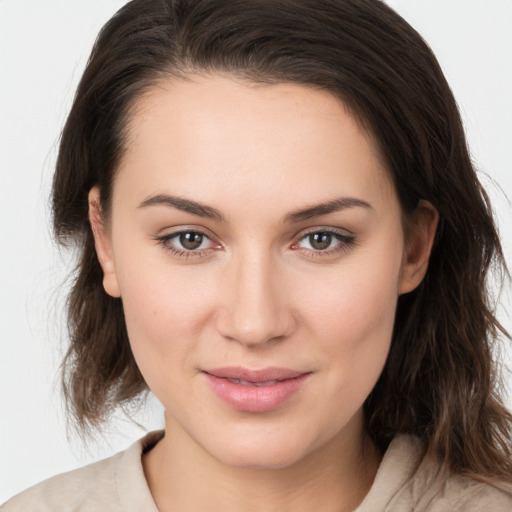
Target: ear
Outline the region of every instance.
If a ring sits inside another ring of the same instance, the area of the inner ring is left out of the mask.
[[[430,202],[421,199],[416,210],[412,216],[408,230],[402,265],[399,288],[399,294],[405,294],[415,289],[422,281],[427,271],[429,259],[433,244],[439,217],[438,212]]]
[[[100,201],[100,191],[98,187],[93,187],[90,191],[88,196],[89,214],[89,220],[92,230],[95,242],[95,246],[98,259],[103,271],[103,287],[108,294],[113,297],[120,297],[120,291],[117,279],[110,238],[105,225],[104,218],[101,208]]]

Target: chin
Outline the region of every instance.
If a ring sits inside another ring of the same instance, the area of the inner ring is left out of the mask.
[[[298,432],[290,436],[290,431],[280,432],[276,431],[270,432],[262,428],[263,432],[251,434],[247,432],[243,434],[226,436],[226,438],[221,440],[217,438],[215,443],[209,442],[203,444],[202,448],[218,461],[228,466],[240,469],[255,470],[271,470],[289,467],[301,460],[314,450],[313,441],[304,436],[300,436]]]
[[[305,453],[298,447],[294,448],[290,447],[281,447],[274,449],[270,447],[262,448],[259,446],[252,448],[241,448],[229,451],[229,453],[210,453],[220,462],[228,466],[239,469],[252,470],[277,470],[289,467],[293,465],[305,457]]]

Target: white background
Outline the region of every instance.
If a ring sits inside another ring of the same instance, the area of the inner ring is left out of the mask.
[[[38,481],[123,449],[144,432],[123,417],[112,423],[107,434],[85,448],[75,437],[67,438],[58,377],[58,366],[65,343],[62,313],[65,294],[65,277],[70,267],[69,255],[56,249],[52,244],[49,225],[48,199],[58,137],[78,81],[95,36],[104,22],[123,4],[125,0],[0,0],[0,303],[2,336],[0,346],[0,502]],[[437,55],[458,100],[466,127],[473,156],[493,201],[503,237],[508,265],[512,266],[512,209],[504,194],[512,198],[512,0],[389,0],[390,4],[421,32]],[[158,405],[151,402],[148,411],[136,417],[149,430],[160,426],[162,413]],[[510,331],[512,325],[510,317],[510,295],[504,295],[499,317]]]

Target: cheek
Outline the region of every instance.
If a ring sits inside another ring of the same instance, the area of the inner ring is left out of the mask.
[[[385,365],[391,343],[397,299],[396,286],[398,270],[393,279],[389,274],[385,279],[378,272],[368,271],[363,273],[355,272],[347,273],[343,284],[318,296],[316,302],[311,302],[308,328],[311,336],[316,338],[316,347],[319,364],[326,378],[322,398],[317,399],[320,420],[329,426],[328,434],[335,435],[336,431],[348,422],[361,408],[374,387]]]
[[[401,258],[397,251],[391,253],[386,261],[385,252],[381,250],[379,258],[365,258],[362,253],[357,262],[346,266],[341,270],[334,272],[331,279],[318,281],[323,283],[330,282],[329,286],[316,287],[316,293],[308,295],[308,301],[304,307],[308,312],[303,319],[311,337],[317,339],[317,349],[321,351],[323,361],[328,360],[331,385],[334,392],[354,401],[354,405],[365,400],[375,384],[385,363],[391,342],[398,296],[398,286]]]
[[[311,286],[308,293],[301,294],[305,299],[304,308],[307,312],[308,322],[324,332],[328,338],[331,333],[334,338],[348,339],[354,337],[362,341],[367,338],[369,334],[382,330],[386,333],[392,329],[398,295],[398,287],[400,268],[400,263],[396,257],[387,261],[383,258],[360,258],[357,262],[347,265],[340,270],[333,270],[331,275],[316,280],[317,286]]]
[[[190,357],[193,353],[201,328],[210,313],[211,299],[204,287],[199,291],[197,284],[198,277],[193,275],[192,267],[183,267],[175,270],[168,264],[149,264],[150,258],[142,256],[129,262],[124,260],[118,268],[119,279],[129,339],[135,359],[148,385],[157,395],[164,382],[173,382],[179,371],[192,368]],[[179,386],[178,378],[173,386]]]

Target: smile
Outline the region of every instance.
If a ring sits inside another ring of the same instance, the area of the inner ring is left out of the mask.
[[[206,379],[210,388],[219,399],[232,408],[239,411],[257,413],[268,412],[278,408],[288,402],[303,386],[311,372],[300,372],[288,369],[276,368],[269,368],[261,370],[250,370],[242,368],[231,367],[205,370],[202,372]]]

